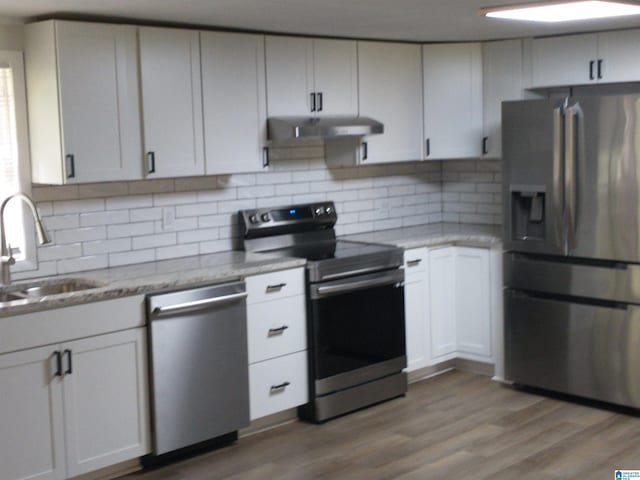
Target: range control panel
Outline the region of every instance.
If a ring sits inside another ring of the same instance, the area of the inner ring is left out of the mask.
[[[338,221],[333,201],[317,203],[244,210],[239,211],[239,220],[243,236],[251,236],[259,231],[261,236],[270,232],[269,234],[280,234],[289,232],[295,232],[307,229],[311,230],[315,229],[332,227]],[[278,232],[271,232],[273,230]]]

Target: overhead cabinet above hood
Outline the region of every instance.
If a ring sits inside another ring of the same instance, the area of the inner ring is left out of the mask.
[[[373,119],[365,117],[273,117],[268,119],[268,139],[273,142],[295,140],[357,136],[364,136],[383,133],[384,129],[383,124]]]

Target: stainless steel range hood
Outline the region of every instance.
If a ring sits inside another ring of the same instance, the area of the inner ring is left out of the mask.
[[[383,133],[383,124],[373,119],[366,117],[272,117],[268,119],[268,139],[275,142],[302,139],[329,138],[351,136],[362,136]]]

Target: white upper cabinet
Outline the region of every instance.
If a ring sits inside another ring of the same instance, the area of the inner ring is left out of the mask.
[[[480,43],[460,43],[458,44],[436,44],[423,46],[424,89],[424,122],[427,159],[437,159],[476,158],[482,156],[483,136],[482,87],[482,52]]]
[[[210,175],[261,171],[264,167],[264,148],[266,144],[266,110],[264,37],[260,35],[252,35],[216,32],[201,32],[202,88],[204,123],[204,139],[206,155],[206,173]]]
[[[358,42],[359,109],[360,115],[373,118],[383,123],[384,133],[363,138],[363,147],[359,153],[360,163],[383,163],[423,159],[422,69],[421,49],[419,45],[376,42]]]
[[[142,178],[142,156],[138,86],[136,27],[128,26],[60,21],[45,21],[25,26],[25,51],[33,182],[56,184],[137,179]]]
[[[483,127],[484,131],[483,144],[483,155],[487,158],[501,158],[502,152],[502,137],[501,132],[502,124],[501,109],[503,101],[523,99],[524,94],[523,77],[523,67],[522,40],[508,40],[483,43],[482,55],[483,61]]]
[[[188,176],[204,174],[204,153],[199,31],[149,27],[139,27],[140,64],[144,135],[144,149],[146,157],[145,171],[148,178]]]
[[[266,60],[268,103],[268,116],[358,115],[357,47],[356,41],[319,39],[292,37],[266,36]]]
[[[603,83],[640,81],[640,61],[637,53],[640,46],[640,29],[633,30],[617,31],[595,34],[588,34],[534,39],[532,43],[532,88]]]

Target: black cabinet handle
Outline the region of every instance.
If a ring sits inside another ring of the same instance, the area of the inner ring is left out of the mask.
[[[148,174],[152,174],[156,172],[155,157],[155,152],[151,151],[147,153],[148,165]]]
[[[283,334],[285,331],[285,330],[289,328],[287,325],[283,325],[283,326],[277,328],[273,328],[268,330],[268,335],[269,337]]]
[[[318,106],[317,111],[320,112],[323,110],[323,94],[324,93],[320,92],[318,93],[317,94],[318,102]]]
[[[430,148],[430,138],[426,139],[426,155],[427,157],[430,156],[431,153]]]
[[[75,178],[75,164],[74,155],[72,154],[68,154],[65,158],[66,162],[67,174],[67,178]]]
[[[263,168],[264,168],[268,167],[270,163],[269,155],[269,151],[268,147],[263,147],[263,164],[262,162]]]
[[[311,93],[310,95],[311,99],[311,112],[315,112],[316,110],[316,95],[315,93]]]
[[[287,284],[285,283],[279,283],[281,284],[272,285],[268,285],[266,288],[266,293],[270,293],[277,292],[283,289]]]
[[[592,59],[589,63],[589,78],[590,80],[594,80],[595,79],[594,75],[594,71],[595,61],[593,60]]]
[[[363,150],[362,159],[364,161],[368,159],[368,142],[363,142],[362,145]]]
[[[56,350],[53,354],[54,358],[55,358],[56,368],[54,375],[55,376],[61,377],[62,375],[62,356],[61,352],[57,351]]]
[[[407,266],[410,267],[418,266],[422,261],[422,259],[413,259],[415,260],[411,260],[407,261]]]
[[[280,391],[282,391],[287,388],[290,384],[290,382],[286,381],[278,385],[272,385],[270,388],[270,392],[273,393]]]
[[[603,77],[602,72],[603,60],[601,59],[599,59],[597,63],[597,75],[598,79],[602,79]]]
[[[482,153],[484,154],[488,154],[488,138],[486,135],[484,138],[483,136],[482,147]]]
[[[66,356],[67,364],[67,368],[64,373],[65,375],[70,374],[72,374],[73,371],[72,366],[72,354],[71,350],[67,349],[64,350],[64,355]]]

